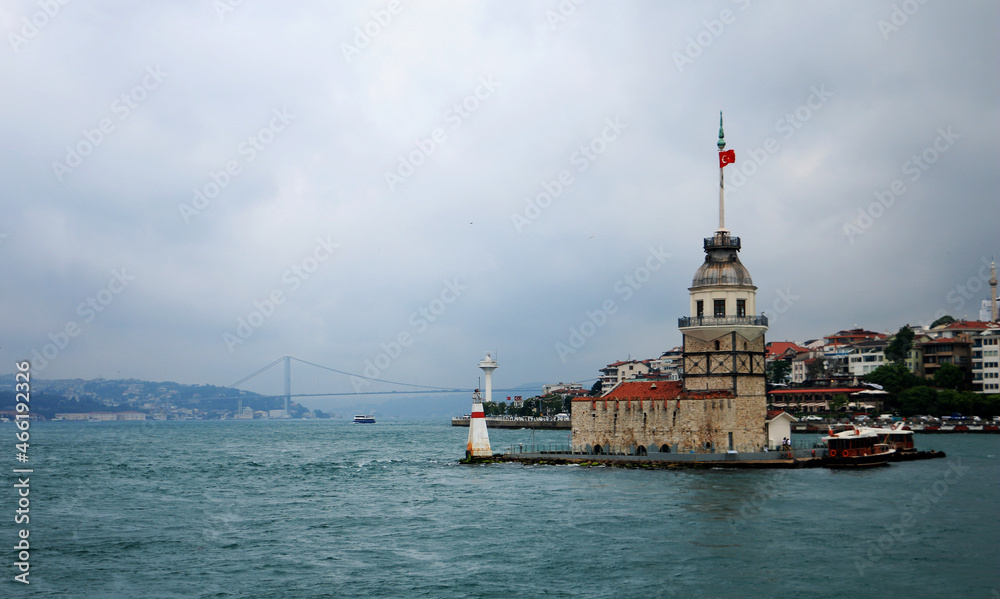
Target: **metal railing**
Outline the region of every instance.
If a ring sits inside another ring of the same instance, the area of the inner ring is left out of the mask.
[[[704,249],[717,248],[716,247],[741,249],[741,241],[739,237],[734,237],[727,235],[723,235],[706,238],[704,238]]]
[[[768,318],[762,314],[758,316],[737,316],[715,317],[683,317],[679,318],[679,327],[708,326],[768,326]]]

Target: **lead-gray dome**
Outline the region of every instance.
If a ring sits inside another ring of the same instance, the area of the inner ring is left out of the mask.
[[[709,249],[705,261],[696,272],[693,279],[692,287],[723,285],[732,286],[753,286],[752,278],[747,270],[740,261],[736,249]]]

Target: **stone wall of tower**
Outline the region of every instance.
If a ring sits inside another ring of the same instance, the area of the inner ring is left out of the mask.
[[[599,445],[604,453],[635,453],[640,445],[648,451],[658,451],[666,444],[671,452],[726,452],[729,448],[729,433],[733,435],[733,449],[739,452],[758,452],[765,443],[766,399],[761,385],[760,395],[708,399],[626,400],[622,399],[582,398],[572,402],[572,444],[574,450],[588,453]]]
[[[742,379],[760,379],[759,383],[762,390],[765,372],[765,344],[763,335],[748,340],[737,332],[720,328],[720,336],[707,341],[691,335],[684,335],[684,386],[687,391],[728,390],[738,395],[742,395],[741,389],[746,388],[751,394],[755,394],[756,383],[747,388],[747,383]]]

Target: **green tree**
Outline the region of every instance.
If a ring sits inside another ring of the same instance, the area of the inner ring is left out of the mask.
[[[938,405],[938,391],[927,386],[922,385],[909,388],[899,394],[900,411],[903,416],[926,415],[938,415],[940,411]]]
[[[602,382],[601,378],[595,381],[592,387],[589,396],[597,396],[601,395]]]
[[[845,406],[849,403],[847,395],[842,393],[834,395],[830,402],[830,408],[831,412],[838,412],[843,410]]]
[[[947,363],[939,367],[933,376],[934,386],[945,389],[956,389],[964,382],[964,375],[960,369],[953,364]]]
[[[792,368],[791,362],[787,360],[775,360],[768,363],[765,368],[766,381],[773,384],[778,383],[786,383]]]
[[[827,363],[825,358],[817,358],[807,365],[807,372],[806,374],[807,378],[812,380],[822,378],[827,374]]]
[[[946,315],[939,318],[930,325],[930,329],[940,325],[946,325],[955,322],[955,320],[951,315]]]
[[[908,325],[904,325],[889,342],[884,353],[887,360],[893,363],[903,363],[911,350],[913,345],[914,333]]]
[[[914,386],[919,382],[916,376],[911,373],[904,363],[893,363],[891,364],[886,364],[877,368],[863,377],[864,381],[880,385],[888,392],[895,394]]]

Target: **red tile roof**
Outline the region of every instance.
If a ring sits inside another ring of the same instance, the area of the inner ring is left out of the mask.
[[[793,342],[783,341],[769,342],[766,347],[767,353],[767,357],[784,354],[790,349],[794,350],[797,353],[804,352],[808,352],[809,348],[802,347]]]
[[[951,323],[945,326],[944,329],[982,329],[995,328],[997,325],[991,322],[959,320]]]
[[[628,380],[619,384],[605,396],[597,397],[574,398],[573,401],[616,400],[642,400],[706,399],[729,398],[733,397],[732,393],[727,391],[684,392],[682,381],[648,380]]]

